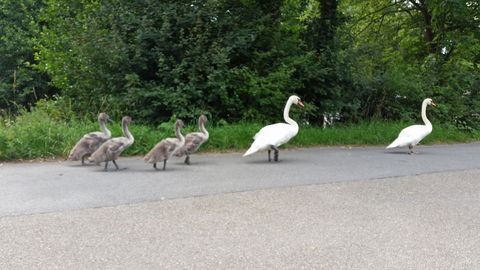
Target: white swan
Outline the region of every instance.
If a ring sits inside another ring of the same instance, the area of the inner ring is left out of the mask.
[[[413,150],[413,146],[420,142],[421,140],[432,132],[432,126],[431,122],[427,119],[426,114],[426,108],[428,104],[434,107],[437,105],[430,98],[426,98],[423,102],[421,112],[422,119],[426,125],[413,125],[403,129],[398,136],[391,144],[386,147],[386,149],[398,147],[403,147],[408,146],[409,150],[408,154],[414,154]]]
[[[271,149],[274,150],[274,161],[278,161],[278,151],[279,151],[277,147],[287,142],[297,134],[299,129],[298,125],[294,120],[289,117],[290,108],[292,104],[296,104],[302,107],[305,105],[301,101],[301,99],[297,96],[294,95],[289,97],[289,98],[284,109],[284,119],[288,124],[284,123],[280,123],[269,125],[264,127],[253,137],[254,141],[251,146],[243,156],[247,156],[252,154],[258,151],[268,149],[268,160],[271,161],[270,155]]]

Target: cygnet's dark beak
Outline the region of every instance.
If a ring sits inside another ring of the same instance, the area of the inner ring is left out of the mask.
[[[107,122],[112,123],[113,123],[113,120],[111,118],[107,118]]]

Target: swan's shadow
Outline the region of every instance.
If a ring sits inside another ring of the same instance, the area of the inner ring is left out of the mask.
[[[382,153],[387,154],[393,154],[400,155],[400,154],[404,155],[408,155],[408,152],[404,151],[386,151]]]
[[[280,159],[277,161],[268,161],[268,159],[264,159],[258,160],[260,159],[255,159],[245,160],[243,163],[255,165],[255,164],[259,165],[272,164],[294,164],[305,163],[306,161],[307,160],[297,159],[290,159],[286,158],[284,159]]]
[[[77,168],[82,168],[82,167],[84,168],[96,166],[95,164],[87,163],[83,164],[85,165],[79,164],[68,164],[68,167]]]
[[[408,151],[399,151],[389,152],[385,151],[384,154],[399,155],[411,156],[424,155],[430,155],[431,153],[427,151],[420,151],[416,152],[413,154],[408,154]]]
[[[119,173],[127,171],[132,172],[132,170],[131,170],[127,167],[122,167],[118,169],[118,170],[114,168],[110,168],[106,170],[105,171],[102,167],[102,169],[94,170],[94,172],[101,173],[115,173],[115,172]]]
[[[106,171],[102,168],[103,169],[94,170],[94,172],[101,173],[119,173],[123,172],[134,173],[158,173],[169,172],[180,171],[179,169],[172,167],[169,168],[168,165],[165,171],[160,168],[159,170],[156,170],[152,167],[147,167],[143,169],[141,169],[133,167],[119,167],[121,168],[117,170],[114,168],[110,168]]]
[[[147,169],[137,170],[133,170],[136,172],[148,173],[152,173],[159,174],[172,172],[179,171],[177,168],[173,167],[168,167],[168,165],[164,171],[161,166],[159,169],[154,169],[153,167],[145,168]]]
[[[190,164],[185,164],[184,161],[175,161],[170,164],[174,164],[176,166],[187,167],[193,167],[207,165],[217,165],[218,163],[218,162],[210,160],[208,162],[204,161],[200,161],[194,160],[196,161],[190,161]]]

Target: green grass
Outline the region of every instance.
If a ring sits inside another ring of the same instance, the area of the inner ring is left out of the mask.
[[[98,123],[89,121],[72,120],[68,122],[54,120],[41,110],[33,112],[25,112],[14,119],[10,118],[0,118],[0,160],[11,160],[60,157],[66,157],[73,146],[85,133],[99,130]],[[386,145],[395,139],[401,129],[413,123],[372,121],[355,124],[339,124],[325,128],[310,126],[301,126],[298,135],[282,148],[291,147],[325,145]],[[243,151],[249,147],[255,134],[265,124],[243,122],[241,123],[219,126],[211,125],[206,126],[210,133],[210,140],[201,147],[200,152],[210,152]],[[144,155],[161,139],[174,136],[173,123],[165,123],[157,127],[142,125],[132,125],[130,129],[135,138],[135,142],[133,146],[125,151],[123,155]],[[480,141],[480,131],[467,132],[434,124],[434,131],[420,143],[425,144],[431,144]],[[120,121],[118,118],[113,124],[107,124],[114,137],[122,136]],[[197,131],[196,125],[192,125],[183,130],[184,134],[193,131]]]
[[[322,145],[386,145],[392,142],[398,135],[402,129],[415,123],[395,122],[372,121],[354,124],[340,124],[323,129],[315,127],[302,127],[298,135],[288,144],[305,146]],[[466,132],[453,128],[448,128],[438,124],[435,125],[431,134],[421,141],[421,144],[437,144],[461,142],[471,142],[480,140],[480,131]]]

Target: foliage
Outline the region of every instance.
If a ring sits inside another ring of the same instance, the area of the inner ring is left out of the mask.
[[[39,157],[52,157],[65,155],[67,149],[65,143],[65,139],[71,136],[75,132],[82,130],[78,125],[78,131],[71,130],[66,123],[60,123],[53,120],[44,112],[39,111],[34,113],[31,112],[21,111],[21,114],[13,120],[8,120],[2,119],[5,125],[0,126],[0,139],[2,142],[0,145],[0,159],[4,160],[19,159],[33,159]]]
[[[463,129],[474,129],[479,127],[479,98],[478,94],[480,49],[480,32],[478,26],[479,4],[471,1],[418,1],[414,0],[394,1],[383,0],[367,1],[348,0],[343,2],[342,8],[351,19],[346,26],[356,44],[343,52],[354,59],[355,70],[352,74],[356,91],[355,99],[359,102],[358,118],[367,118],[371,116],[408,121],[419,117],[419,106],[424,97],[431,97],[439,104],[438,108],[431,111],[432,118]]]
[[[23,109],[17,118],[0,118],[0,160],[48,158],[66,157],[71,149],[80,138],[86,133],[100,130],[95,118],[81,120],[73,118],[68,122],[57,119],[46,111],[38,109],[29,112]],[[298,135],[283,147],[300,147],[322,145],[386,145],[395,139],[401,129],[413,123],[396,122],[372,121],[355,124],[341,124],[325,129],[309,125],[301,125]],[[206,126],[210,134],[210,140],[202,146],[199,151],[206,152],[245,151],[252,142],[252,137],[267,123],[249,122],[242,121],[235,124],[214,123]],[[135,138],[135,143],[121,155],[144,155],[161,139],[175,136],[173,127],[174,117],[171,120],[156,127],[150,125],[132,124],[129,128]],[[480,141],[480,131],[476,130],[470,131],[460,130],[452,127],[434,124],[434,131],[422,141],[422,144],[460,142]],[[120,119],[114,119],[114,123],[108,125],[113,137],[122,136]],[[198,130],[197,123],[191,122],[182,130],[184,134]]]
[[[39,18],[38,13],[47,4],[42,0],[0,0],[0,109],[0,113],[8,114],[16,112],[23,107],[32,105],[39,99],[53,94],[58,91],[48,85],[49,79],[45,73],[40,73],[32,68],[30,64],[34,63],[34,41],[40,37],[40,31],[38,27]]]
[[[352,0],[247,0],[243,1],[223,0],[130,0],[99,1],[95,0],[0,0],[1,9],[0,72],[0,109],[10,111],[35,103],[54,118],[67,121],[71,118],[94,119],[101,110],[117,118],[127,114],[143,123],[158,125],[175,117],[192,121],[204,112],[215,122],[234,123],[241,121],[269,122],[278,121],[288,95],[298,94],[307,106],[303,109],[293,111],[302,123],[322,124],[324,114],[339,114],[342,122],[360,122],[372,119],[384,119],[408,122],[419,120],[419,108],[423,98],[430,97],[439,105],[428,113],[432,120],[458,129],[473,132],[480,126],[479,86],[480,80],[480,5],[474,1],[374,0],[370,1]]]
[[[50,74],[55,85],[61,89],[63,94],[72,98],[74,108],[78,111],[88,108],[110,111],[115,115],[130,114],[142,120],[157,123],[169,119],[171,115],[192,119],[203,113],[209,113],[215,118],[223,118],[233,121],[241,119],[270,118],[274,111],[280,110],[289,94],[302,86],[293,79],[295,68],[287,57],[292,53],[294,61],[298,49],[289,53],[289,49],[297,47],[299,40],[289,39],[286,32],[277,33],[279,8],[278,1],[247,2],[229,1],[122,1],[88,2],[51,0],[44,18],[52,27],[45,27],[36,57],[40,62],[37,68]]]

